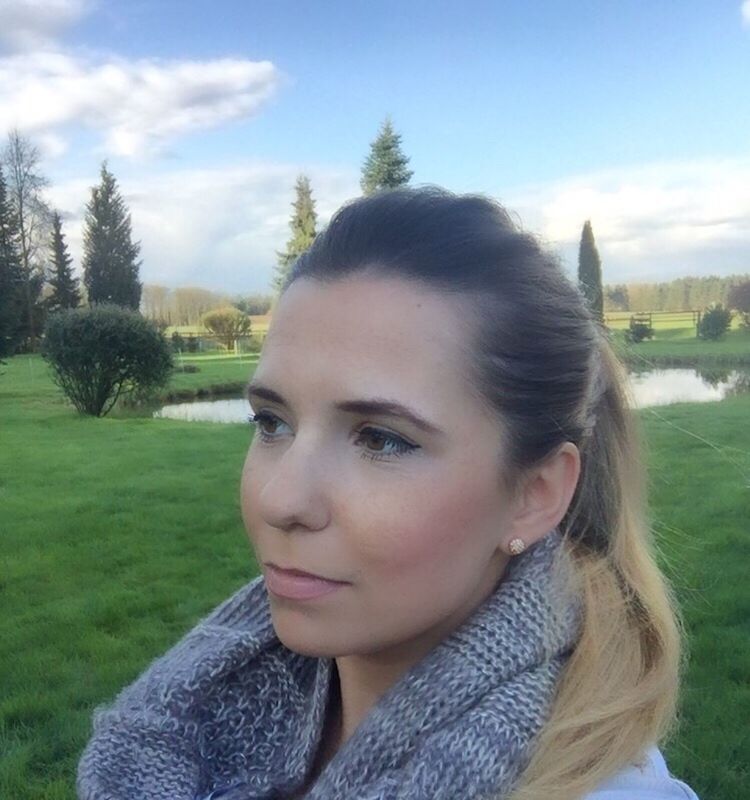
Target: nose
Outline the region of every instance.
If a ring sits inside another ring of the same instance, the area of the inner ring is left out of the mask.
[[[256,495],[257,512],[269,526],[285,531],[291,531],[297,529],[315,531],[326,527],[329,520],[329,500],[326,490],[327,481],[320,460],[308,445],[296,438],[280,456],[271,461],[256,465],[251,480],[260,481],[260,489]]]

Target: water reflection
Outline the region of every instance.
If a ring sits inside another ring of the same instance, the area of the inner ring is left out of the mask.
[[[629,378],[636,409],[680,402],[707,402],[718,401],[733,395],[750,391],[750,372],[721,369],[704,370],[669,368],[630,374]],[[251,410],[247,399],[223,399],[210,401],[199,401],[167,405],[154,413],[154,417],[193,421],[202,421],[226,423],[246,423]]]
[[[153,417],[175,419],[185,421],[201,421],[227,423],[246,423],[251,412],[251,408],[247,400],[243,399],[225,399],[209,401],[198,401],[167,405],[154,413]]]
[[[750,373],[742,371],[721,369],[687,369],[669,368],[638,373],[631,373],[629,377],[632,393],[636,408],[664,405],[681,402],[706,402],[719,401],[729,396],[750,391]]]

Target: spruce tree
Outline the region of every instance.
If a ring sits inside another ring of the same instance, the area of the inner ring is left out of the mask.
[[[109,303],[138,310],[140,303],[142,285],[138,279],[140,263],[137,259],[141,245],[132,241],[131,218],[119,191],[116,181],[104,162],[101,167],[100,184],[92,189],[85,217],[83,266],[84,282],[90,304]]]
[[[369,195],[379,190],[398,187],[407,184],[413,175],[412,171],[408,169],[409,158],[404,154],[401,148],[401,136],[394,131],[390,118],[386,118],[376,138],[371,144],[371,150],[363,166],[361,182],[361,187],[364,194]]]
[[[62,222],[59,214],[56,210],[52,215],[52,239],[51,244],[52,270],[49,278],[49,282],[52,288],[52,292],[47,301],[48,308],[51,312],[69,308],[76,308],[80,303],[80,294],[78,288],[78,280],[72,275],[72,260],[68,252],[62,228]]]
[[[295,199],[292,205],[293,213],[290,222],[291,234],[284,252],[278,252],[278,263],[273,282],[274,288],[278,291],[282,288],[290,268],[293,263],[303,252],[309,248],[315,238],[317,218],[309,177],[301,174],[297,179],[295,186]]]
[[[579,284],[591,310],[599,321],[603,321],[603,295],[601,261],[594,238],[591,222],[587,220],[583,227],[579,251],[578,276]]]
[[[24,300],[24,278],[19,251],[19,236],[17,222],[9,202],[2,168],[0,165],[0,357],[11,355],[15,352],[23,334],[25,305]]]

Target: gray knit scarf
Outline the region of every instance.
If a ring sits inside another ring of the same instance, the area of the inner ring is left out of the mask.
[[[77,787],[80,800],[207,800],[281,800],[306,784],[321,737],[334,661],[299,655],[284,647],[274,633],[263,579],[257,578],[228,599],[151,666],[109,706],[94,712],[94,732],[79,763]],[[561,582],[562,536],[555,530],[512,561],[493,594],[456,630],[386,692],[305,795],[306,800],[448,800],[506,796],[531,756],[535,738],[545,721],[557,680],[579,634],[580,602]]]

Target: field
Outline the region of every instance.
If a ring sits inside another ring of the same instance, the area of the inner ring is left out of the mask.
[[[0,587],[4,613],[0,619],[0,668],[3,690],[0,700],[0,797],[12,800],[73,800],[76,761],[89,735],[92,708],[110,698],[215,605],[256,574],[238,509],[238,478],[250,435],[249,427],[131,417],[83,418],[75,414],[60,397],[39,357],[18,356],[0,370],[0,494],[3,542]],[[750,760],[750,601],[746,575],[750,546],[747,534],[750,480],[750,395],[712,404],[680,405],[641,412],[648,439],[654,524],[664,565],[681,599],[690,636],[691,659],[686,675],[680,729],[665,751],[672,770],[690,783],[704,800],[744,800]],[[246,382],[255,362],[206,357],[191,360],[201,371],[174,375],[171,392]]]

